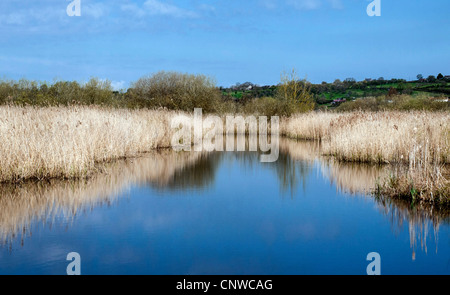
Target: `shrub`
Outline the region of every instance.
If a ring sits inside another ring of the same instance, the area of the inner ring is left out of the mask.
[[[275,97],[278,101],[279,115],[289,116],[294,113],[300,113],[307,112],[313,110],[315,105],[314,101],[313,96],[310,91],[310,84],[305,80],[299,80],[294,69],[290,74],[284,73],[281,76],[281,81],[278,87]]]
[[[212,79],[203,75],[195,75],[161,71],[148,77],[144,77],[135,82],[128,94],[128,98],[140,105],[153,108],[158,108],[160,107],[175,110],[193,111],[194,108],[202,108],[204,112],[222,111],[219,109],[222,105],[221,94],[219,90]]]
[[[283,73],[281,76],[281,81],[277,89],[274,97],[267,97],[250,99],[246,100],[240,110],[245,113],[250,113],[268,116],[289,116],[296,113],[302,113],[314,110],[315,106],[313,95],[310,90],[310,84],[305,80],[299,80],[296,75],[295,70],[294,70],[289,74]]]
[[[265,97],[261,98],[255,98],[251,100],[250,100],[242,107],[241,111],[248,114],[254,114],[268,116],[274,116],[279,115],[281,111],[280,104],[279,100],[276,99],[272,97]]]
[[[67,81],[59,81],[51,85],[44,82],[39,82],[22,79],[18,81],[0,81],[0,104],[9,103],[22,106],[29,105],[39,106],[78,105],[108,105],[110,106],[117,105],[119,101],[114,98],[110,81],[104,81],[96,78],[92,78],[85,84],[81,85],[75,81],[71,82]]]

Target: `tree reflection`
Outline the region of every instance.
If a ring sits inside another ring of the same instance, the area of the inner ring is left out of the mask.
[[[161,190],[187,190],[192,189],[201,190],[209,187],[214,183],[216,172],[222,159],[222,154],[217,152],[208,154],[203,153],[199,155],[197,159],[193,162],[188,163],[175,170],[174,172],[166,182],[162,183],[157,179],[150,179],[148,184],[152,187],[155,187]]]
[[[121,197],[126,195],[127,190],[134,185],[145,186],[161,191],[173,191],[202,190],[210,188],[216,180],[219,167],[223,164],[237,161],[243,169],[266,169],[273,171],[283,193],[289,191],[293,199],[300,188],[305,189],[311,182],[307,179],[314,176],[313,171],[335,185],[337,190],[358,197],[373,197],[372,193],[377,180],[387,173],[389,167],[339,163],[321,155],[321,144],[280,139],[280,152],[278,161],[274,163],[260,163],[260,152],[214,152],[210,153],[198,152],[183,152],[177,153],[170,150],[163,150],[147,154],[140,158],[118,161],[105,165],[100,173],[88,179],[67,181],[53,180],[42,182],[30,182],[18,184],[0,184],[0,243],[11,245],[12,241],[19,239],[23,242],[24,237],[31,234],[31,225],[38,220],[50,227],[57,216],[62,216],[70,222],[79,212],[88,212],[99,206],[110,206]],[[440,225],[449,223],[449,208],[437,205],[419,204],[413,206],[405,201],[379,196],[374,198],[379,208],[389,219],[395,230],[401,230],[406,224],[409,230],[413,260],[419,248],[427,252],[427,239],[433,231],[436,244]]]

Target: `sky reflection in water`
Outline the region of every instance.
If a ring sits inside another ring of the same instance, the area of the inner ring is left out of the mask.
[[[320,145],[283,140],[280,143],[280,159],[275,163],[260,163],[258,153],[175,153],[171,151],[161,151],[136,159],[117,162],[105,168],[105,172],[88,180],[66,182],[56,181],[35,184],[29,183],[18,186],[4,185],[0,187],[0,274],[65,274],[67,264],[66,255],[74,251],[81,254],[81,274],[365,274],[368,263],[365,258],[369,252],[380,252],[382,274],[450,274],[450,232],[448,212],[437,211],[432,208],[411,208],[409,204],[374,198],[369,193],[377,179],[386,173],[383,168],[358,165],[344,165],[319,157]]]

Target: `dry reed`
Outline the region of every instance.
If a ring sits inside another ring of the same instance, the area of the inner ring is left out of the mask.
[[[319,140],[323,141],[324,152],[337,157],[340,161],[379,163],[390,163],[394,162],[411,163],[417,163],[423,161],[434,163],[450,163],[449,143],[450,139],[450,113],[414,112],[380,112],[324,113],[320,112],[297,115],[285,120],[282,125],[282,134],[292,138],[302,139]]]
[[[20,181],[25,179],[74,178],[89,176],[100,168],[99,164],[119,158],[136,156],[144,152],[163,147],[170,147],[172,135],[176,131],[170,128],[171,119],[179,112],[162,110],[140,110],[110,109],[98,107],[52,107],[46,108],[7,106],[0,106],[0,182]],[[293,138],[319,140],[324,154],[331,155],[340,162],[395,163],[409,166],[407,173],[397,174],[382,186],[396,189],[384,192],[392,195],[410,194],[435,200],[436,193],[448,201],[449,184],[446,166],[450,163],[450,114],[446,112],[363,112],[341,113],[312,112],[281,119],[280,126],[282,135]]]
[[[40,179],[85,177],[98,169],[98,163],[124,157],[129,157],[161,147],[168,147],[170,143],[170,118],[174,114],[166,111],[103,109],[99,107],[52,107],[48,108],[0,106],[0,182],[20,180],[34,178]]]
[[[408,169],[401,172],[395,171],[381,183],[378,188],[381,193],[394,196],[409,197],[415,200],[445,202],[449,202],[450,187],[448,176],[448,165],[450,161],[450,114],[446,112],[428,112],[424,111],[404,112],[389,111],[389,112],[316,113],[302,114],[285,119],[282,124],[282,134],[294,138],[317,140],[322,142],[323,153],[332,156],[340,162],[352,162],[384,164],[393,164],[406,166]]]

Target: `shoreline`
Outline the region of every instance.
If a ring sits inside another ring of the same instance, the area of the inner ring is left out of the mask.
[[[102,165],[122,159],[138,158],[155,150],[170,149],[170,139],[174,132],[170,128],[170,119],[183,112],[160,110],[137,110],[74,106],[70,107],[48,107],[44,108],[11,106],[0,106],[0,136],[4,137],[0,144],[0,184],[18,184],[28,181],[43,181],[51,179],[68,180],[88,178],[93,174],[102,173]],[[319,142],[322,147],[322,154],[342,163],[401,166],[412,175],[397,175],[397,184],[405,187],[388,190],[389,182],[381,185],[386,189],[385,193],[396,196],[409,194],[424,200],[434,200],[436,193],[440,194],[439,199],[448,202],[449,182],[449,125],[450,113],[416,112],[361,112],[339,113],[317,112],[294,115],[280,118],[280,136],[298,141],[310,141]],[[427,187],[420,188],[419,181],[427,180]],[[430,181],[436,183],[429,186]]]

